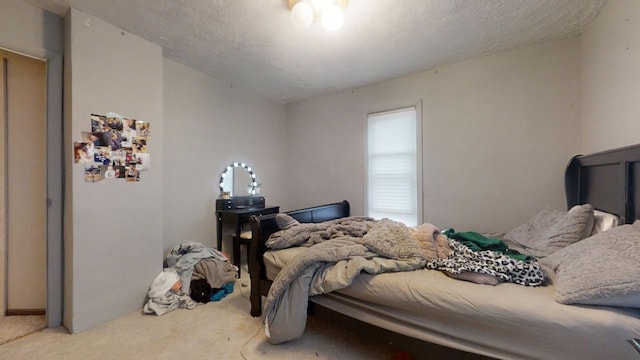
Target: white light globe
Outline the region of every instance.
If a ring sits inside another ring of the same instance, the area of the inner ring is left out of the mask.
[[[314,15],[313,10],[310,5],[304,2],[297,2],[293,7],[291,11],[291,18],[293,23],[296,27],[301,29],[308,28],[311,24],[313,20]]]
[[[335,4],[334,3],[334,0],[311,0],[312,5],[317,11],[322,12],[331,5]]]
[[[344,14],[342,10],[336,5],[331,5],[323,12],[322,17],[322,23],[325,29],[331,31],[335,31],[339,29],[342,25],[344,20]]]

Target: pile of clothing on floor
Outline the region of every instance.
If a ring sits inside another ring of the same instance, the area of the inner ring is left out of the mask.
[[[150,285],[148,293],[148,300],[144,306],[143,311],[149,314],[162,315],[179,308],[193,309],[197,305],[220,300],[233,291],[235,281],[238,276],[238,268],[229,262],[228,258],[221,252],[197,242],[180,242],[171,249],[165,260],[163,271],[157,275]]]

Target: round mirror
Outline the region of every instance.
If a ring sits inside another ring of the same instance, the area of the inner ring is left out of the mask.
[[[221,193],[229,193],[229,196],[246,196],[255,195],[257,183],[255,174],[250,167],[244,163],[239,163],[235,162],[227,166],[221,175],[219,184]]]

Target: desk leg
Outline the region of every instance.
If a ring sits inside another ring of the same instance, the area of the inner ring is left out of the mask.
[[[242,224],[238,221],[236,221],[235,236],[233,240],[233,262],[238,268],[238,277],[242,276],[241,275],[241,265],[240,242],[241,230]]]
[[[222,249],[222,220],[220,215],[217,215],[217,250],[221,251]]]

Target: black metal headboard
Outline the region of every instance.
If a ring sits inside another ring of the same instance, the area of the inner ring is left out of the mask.
[[[618,215],[621,223],[632,223],[640,217],[640,189],[640,167],[640,144],[586,155],[578,155],[571,159],[565,171],[565,188],[568,209],[577,204],[589,203],[593,205],[596,209]]]

